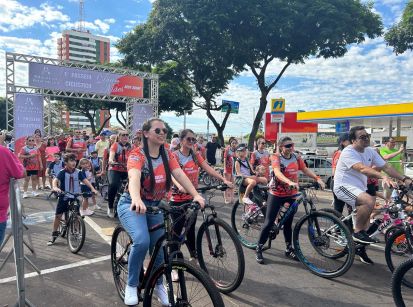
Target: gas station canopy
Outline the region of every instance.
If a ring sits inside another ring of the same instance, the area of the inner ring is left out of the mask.
[[[326,110],[319,111],[301,112],[297,112],[297,122],[310,122],[322,124],[330,124],[334,125],[339,122],[349,121],[352,126],[362,125],[371,128],[387,128],[391,126],[401,125],[399,127],[413,127],[413,102],[409,103],[391,104],[384,105],[350,108]]]

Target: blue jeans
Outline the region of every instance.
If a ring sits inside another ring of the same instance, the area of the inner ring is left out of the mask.
[[[7,221],[0,223],[0,247],[3,242],[5,235],[6,228],[7,222]]]
[[[130,211],[131,199],[129,193],[124,193],[120,199],[118,206],[118,216],[122,225],[132,239],[132,244],[128,262],[128,285],[134,287],[138,287],[139,277],[144,260],[148,250],[152,253],[156,242],[166,231],[162,228],[154,232],[149,232],[148,228],[158,224],[163,224],[163,214],[138,214],[134,211]],[[155,259],[154,268],[156,268],[163,263],[164,257],[162,248]],[[150,201],[144,200],[145,206],[157,206],[160,201]],[[158,284],[162,283],[162,277],[157,282]]]

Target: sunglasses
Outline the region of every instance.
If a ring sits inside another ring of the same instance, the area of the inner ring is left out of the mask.
[[[162,132],[164,133],[162,134],[167,134],[168,130],[165,128],[160,129],[162,128],[157,128],[153,130],[156,134],[160,135],[161,133]]]
[[[263,142],[260,142],[257,144],[261,145],[265,145],[267,143]]]
[[[196,138],[186,137],[186,141],[190,143],[195,143],[196,142]]]
[[[124,136],[128,136],[128,134],[119,134],[119,136],[123,137]]]
[[[366,134],[367,135],[362,135],[358,137],[358,139],[363,140],[369,140],[370,138],[370,136]]]
[[[75,134],[81,134],[80,130],[79,132],[75,132]]]
[[[30,142],[34,142],[36,140],[32,139],[30,139],[26,141]]]
[[[292,148],[294,145],[294,143],[290,143],[290,144],[283,145],[283,147],[288,148]]]

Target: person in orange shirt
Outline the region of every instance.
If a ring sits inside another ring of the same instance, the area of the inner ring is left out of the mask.
[[[71,153],[75,153],[77,157],[77,163],[83,158],[87,149],[86,141],[84,139],[81,131],[76,129],[75,134],[72,138],[69,139],[69,140],[66,147],[66,152]]]
[[[235,137],[230,137],[229,141],[229,145],[225,148],[223,157],[224,165],[224,175],[227,181],[232,182],[233,182],[234,164],[234,162],[236,158],[236,147],[238,144],[238,142]],[[234,193],[233,189],[227,189],[224,193],[224,202],[225,204],[229,204],[233,202],[233,199]]]
[[[23,198],[28,198],[28,192],[27,194],[28,186],[31,179],[32,185],[32,195],[35,197],[40,195],[37,190],[38,184],[38,175],[39,171],[41,171],[43,167],[42,162],[38,148],[35,145],[35,140],[34,136],[28,136],[26,139],[26,145],[21,150],[19,154],[19,158],[23,160],[23,165],[26,170],[26,175],[23,187]]]
[[[129,305],[138,304],[137,288],[142,265],[149,248],[153,248],[157,240],[164,234],[164,230],[160,229],[149,234],[148,228],[163,222],[163,214],[146,214],[146,206],[157,206],[166,195],[172,185],[172,175],[176,180],[203,208],[205,201],[197,192],[179,165],[175,157],[164,148],[167,132],[164,121],[154,117],[143,124],[143,148],[136,148],[131,151],[127,164],[129,180],[128,189],[122,196],[118,205],[118,215],[121,223],[132,239],[132,243],[128,261],[128,276],[125,291],[124,304]],[[169,299],[161,277],[155,286],[154,295],[158,297],[162,305],[169,306]],[[161,250],[155,261],[155,268],[162,264],[164,256]]]

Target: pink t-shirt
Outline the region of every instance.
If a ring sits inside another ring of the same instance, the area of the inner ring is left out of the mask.
[[[60,150],[58,146],[49,146],[51,147],[47,147],[45,152],[46,154],[46,158],[48,162],[53,162],[54,160],[54,154],[60,152]],[[45,167],[44,165],[43,167]]]
[[[0,223],[7,221],[7,212],[9,205],[9,188],[10,178],[14,178],[19,179],[24,177],[24,168],[18,158],[5,147],[0,146],[0,165],[2,165],[2,170],[0,173]]]

